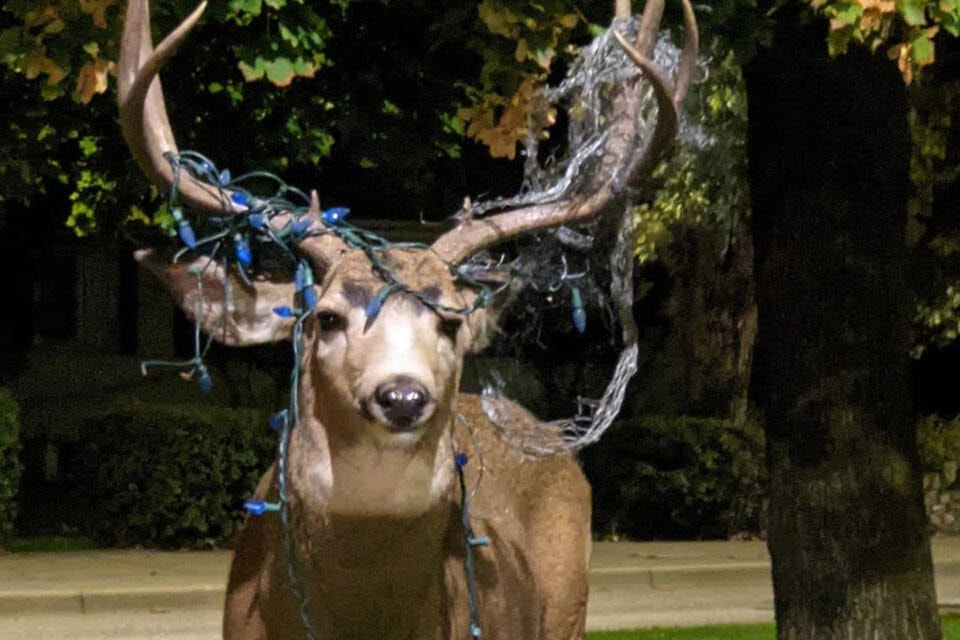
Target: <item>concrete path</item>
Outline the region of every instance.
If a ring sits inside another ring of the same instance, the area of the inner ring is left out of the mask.
[[[0,557],[0,640],[62,638],[77,640],[176,638],[183,640],[214,640],[219,637],[220,610],[229,562],[228,552],[93,551],[89,552],[16,554]],[[596,543],[593,551],[588,629],[604,629],[771,621],[773,616],[769,561],[764,543],[758,542],[689,542],[681,543]],[[939,601],[944,609],[960,609],[960,538],[938,538],[933,543]]]

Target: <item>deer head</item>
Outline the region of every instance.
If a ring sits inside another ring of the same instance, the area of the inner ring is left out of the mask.
[[[391,450],[422,458],[419,463],[396,471],[418,487],[389,507],[403,510],[422,508],[439,490],[438,474],[449,477],[448,462],[437,455],[454,417],[463,354],[483,341],[486,308],[476,302],[482,293],[458,280],[456,268],[475,253],[520,234],[585,220],[601,214],[658,161],[677,133],[678,108],[686,92],[697,55],[696,26],[689,0],[682,0],[686,22],[686,40],[678,79],[674,84],[647,56],[656,38],[663,1],[649,1],[636,46],[617,35],[621,45],[654,88],[659,114],[655,131],[638,155],[627,154],[636,133],[627,108],[614,114],[619,133],[607,143],[608,168],[593,180],[590,193],[477,218],[462,215],[458,225],[427,248],[378,250],[377,257],[401,285],[384,298],[384,272],[372,263],[370,252],[352,247],[323,223],[315,194],[304,217],[310,225],[299,244],[299,252],[309,260],[317,299],[315,310],[302,323],[304,343],[299,414],[322,457],[319,474],[329,473],[338,453],[368,451],[350,463],[389,464]],[[128,0],[118,68],[120,119],[123,134],[141,170],[164,191],[176,183],[182,202],[196,211],[219,215],[247,215],[245,207],[237,205],[229,189],[213,188],[188,170],[171,163],[167,154],[178,153],[157,74],[205,11],[205,1],[156,47],[152,44],[147,0]],[[289,339],[296,319],[277,316],[273,309],[290,303],[298,291],[294,283],[262,274],[250,280],[204,256],[171,262],[150,250],[136,255],[162,278],[183,310],[207,332],[228,345],[247,345]],[[289,223],[295,212],[279,212],[268,223],[278,231]],[[378,492],[371,488],[369,504],[339,505],[343,509],[372,509]],[[375,297],[382,307],[371,319],[368,306]],[[618,2],[618,16],[627,17],[630,3]]]

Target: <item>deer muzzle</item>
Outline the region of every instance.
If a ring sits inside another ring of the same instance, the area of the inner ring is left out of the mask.
[[[400,375],[377,387],[374,393],[371,410],[374,416],[381,418],[383,423],[393,432],[405,432],[414,430],[431,416],[433,412],[434,401],[429,392],[424,386],[409,376]]]

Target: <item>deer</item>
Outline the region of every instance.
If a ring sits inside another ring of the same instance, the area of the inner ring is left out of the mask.
[[[675,82],[649,59],[664,8],[662,0],[648,0],[635,44],[617,34],[623,50],[653,86],[659,112],[655,130],[636,157],[622,151],[631,134],[629,87],[625,89],[605,156],[609,161],[587,194],[476,218],[465,216],[427,248],[387,248],[380,257],[404,288],[384,299],[374,322],[364,312],[386,283],[368,255],[324,228],[315,191],[307,215],[314,233],[304,234],[298,248],[309,261],[315,305],[299,324],[303,348],[298,352],[296,422],[289,431],[288,454],[265,472],[254,493],[260,499],[273,500],[284,485],[287,520],[270,515],[248,516],[235,544],[224,603],[224,639],[442,639],[480,637],[517,640],[582,638],[585,630],[590,548],[591,489],[572,453],[529,461],[509,446],[484,412],[478,396],[459,392],[463,356],[482,347],[497,313],[493,305],[477,305],[478,290],[457,279],[456,268],[478,252],[516,236],[594,218],[624,198],[631,185],[654,166],[676,138],[679,113],[697,55],[696,23],[689,0],[682,0],[686,39]],[[152,42],[148,0],[127,0],[117,73],[120,127],[134,159],[147,178],[162,190],[177,184],[182,202],[200,214],[241,215],[229,197],[168,160],[177,149],[158,74],[204,13],[204,2],[156,46]],[[189,253],[174,262],[157,249],[143,249],[135,257],[162,280],[181,309],[205,332],[229,346],[289,341],[296,321],[273,312],[296,294],[293,283],[270,277],[241,278],[213,258]],[[534,429],[538,420],[520,406],[512,407],[512,418]],[[630,1],[616,0],[616,16],[630,17]],[[482,453],[482,464],[463,464],[462,452]]]

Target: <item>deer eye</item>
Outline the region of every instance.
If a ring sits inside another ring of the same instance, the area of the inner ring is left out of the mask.
[[[440,334],[448,338],[454,343],[456,343],[459,330],[463,322],[463,318],[457,317],[445,318],[441,317],[438,322],[438,330]]]
[[[345,319],[340,315],[331,311],[318,311],[316,315],[320,330],[323,332],[330,332],[342,330],[345,326]]]

